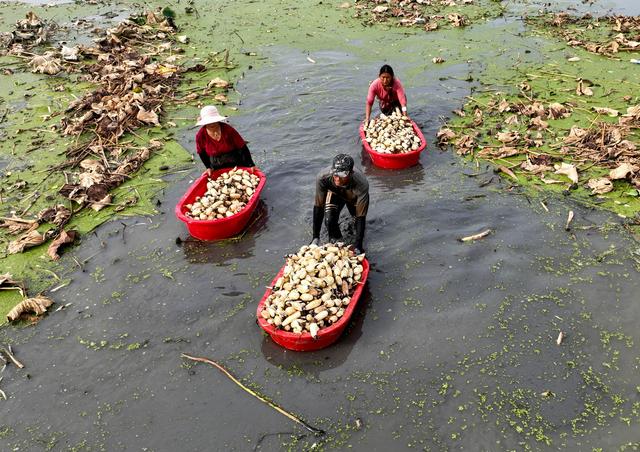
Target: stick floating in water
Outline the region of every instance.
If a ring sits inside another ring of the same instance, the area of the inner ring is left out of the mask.
[[[493,231],[490,229],[488,229],[484,231],[479,233],[457,239],[461,242],[465,242],[478,240],[483,238],[489,235]]]
[[[215,367],[225,374],[230,379],[248,393],[261,401],[288,418],[301,425],[314,434],[319,436],[326,434],[323,430],[314,428],[294,415],[286,411],[274,403],[266,399],[249,388],[244,385],[222,366],[214,361],[207,358],[192,356],[182,352],[181,357],[194,361],[208,364]]]
[[[570,225],[574,217],[574,213],[571,209],[568,214],[568,216],[565,227],[565,230],[569,231],[570,229]]]

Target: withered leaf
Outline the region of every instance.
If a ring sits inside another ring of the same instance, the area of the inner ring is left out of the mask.
[[[519,132],[515,131],[508,131],[506,132],[499,132],[496,134],[496,138],[501,142],[506,144],[513,143],[517,142],[520,138]]]
[[[454,131],[448,128],[444,127],[437,132],[437,133],[436,137],[440,146],[446,145],[450,140],[456,137],[456,135]]]
[[[595,178],[588,180],[587,187],[591,189],[593,194],[602,194],[607,193],[613,190],[613,185],[611,181],[607,178]]]
[[[480,157],[485,158],[489,157],[494,158],[504,158],[519,154],[524,151],[514,147],[503,146],[497,149],[488,147],[480,150],[477,155]]]
[[[575,125],[571,127],[569,135],[564,138],[564,142],[567,144],[573,144],[578,143],[588,134],[588,130],[580,128]]]
[[[474,111],[474,118],[473,125],[477,127],[478,126],[482,125],[483,121],[483,113],[481,109],[480,108],[476,108]]]
[[[50,298],[42,296],[37,296],[37,297],[25,299],[16,305],[7,315],[7,320],[10,322],[17,320],[23,314],[32,312],[39,316],[46,312],[47,308],[51,306],[53,302]]]
[[[510,111],[510,104],[504,99],[502,99],[498,105],[498,110],[501,114],[502,113],[506,111]]]
[[[536,164],[532,163],[530,159],[528,158],[521,163],[520,167],[524,170],[531,173],[536,174],[544,173],[544,172],[553,170],[552,166],[541,164]]]
[[[599,114],[605,114],[611,117],[616,117],[619,115],[619,111],[617,110],[606,107],[593,107],[594,110]]]
[[[563,162],[559,164],[554,165],[555,170],[555,174],[560,174],[565,175],[574,183],[578,183],[578,173],[575,165]]]
[[[454,27],[461,27],[466,25],[466,21],[464,17],[457,13],[452,13],[447,16],[447,18]]]
[[[141,105],[137,114],[136,119],[145,123],[150,124],[159,125],[158,115],[153,111],[148,111],[144,109]]]
[[[211,87],[218,88],[228,88],[231,84],[227,81],[218,77],[216,77],[209,82],[207,86],[209,88],[213,88]]]
[[[56,206],[44,209],[39,212],[37,216],[39,221],[52,223],[58,226],[65,223],[71,215],[71,211],[63,205],[60,204]]]
[[[475,146],[475,142],[474,138],[470,135],[462,135],[455,143],[456,152],[461,155],[468,154],[466,153],[472,152]]]
[[[99,211],[111,203],[112,199],[112,198],[111,194],[106,194],[104,197],[96,202],[92,203],[90,207],[95,211]]]
[[[638,171],[638,167],[625,162],[620,165],[616,168],[611,170],[609,174],[609,178],[613,180],[624,179],[630,174],[632,174]]]
[[[514,114],[512,115],[511,115],[505,119],[505,124],[510,125],[518,125],[519,123],[518,115]]]
[[[14,221],[10,219],[6,219],[8,220],[4,220],[0,223],[0,227],[6,228],[10,234],[16,234],[20,232],[26,231],[30,231],[37,228],[39,225],[39,223],[35,221]],[[22,220],[17,218],[16,220]]]
[[[593,92],[590,87],[586,85],[582,79],[580,79],[577,86],[576,90],[576,94],[579,96],[593,96]]]
[[[51,243],[48,248],[47,253],[51,258],[53,260],[59,260],[60,258],[58,252],[59,248],[66,244],[73,243],[77,235],[77,231],[73,230],[68,232],[63,229],[59,235]]]
[[[506,167],[502,165],[498,166],[498,168],[500,171],[506,174],[517,182],[519,182],[519,181],[517,177],[513,171]]]
[[[571,110],[567,107],[560,103],[551,103],[548,108],[548,117],[552,119],[556,119],[569,117],[571,114]]]
[[[23,252],[27,248],[33,247],[41,244],[45,242],[47,238],[47,233],[41,234],[35,229],[24,234],[16,240],[9,243],[7,250],[8,254],[14,254]]]
[[[549,124],[545,121],[539,117],[535,117],[531,119],[529,124],[531,129],[532,128],[533,128],[537,130],[543,130],[548,128]]]

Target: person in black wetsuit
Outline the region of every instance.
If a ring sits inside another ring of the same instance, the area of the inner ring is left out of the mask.
[[[346,205],[349,212],[355,219],[355,240],[353,245],[357,254],[362,253],[366,219],[369,203],[369,187],[367,179],[360,171],[354,170],[354,159],[345,154],[339,154],[334,157],[331,168],[327,168],[319,173],[316,179],[316,189],[315,202],[313,210],[313,235],[312,244],[319,244],[319,240],[322,223],[324,218],[330,241],[341,241],[342,236],[338,222],[341,210]]]

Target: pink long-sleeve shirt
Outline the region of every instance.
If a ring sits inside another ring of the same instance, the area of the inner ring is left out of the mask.
[[[392,87],[388,91],[383,87],[380,79],[378,78],[371,83],[367,97],[367,104],[372,105],[376,97],[379,97],[380,108],[384,109],[395,102],[399,102],[401,106],[406,106],[406,96],[402,85],[399,79],[394,77]]]

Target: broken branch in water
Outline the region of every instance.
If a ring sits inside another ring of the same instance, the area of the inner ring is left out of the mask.
[[[498,165],[498,170],[504,173],[513,179],[517,182],[520,182],[515,174],[515,173],[505,166],[504,165],[500,165],[499,167]]]
[[[10,346],[7,347],[9,348],[0,348],[0,352],[7,356],[7,358],[13,362],[18,368],[24,368],[25,366],[14,356]]]
[[[549,212],[549,210],[545,203],[542,201],[540,201],[540,203],[545,211],[548,212]]]
[[[457,239],[461,242],[465,242],[478,240],[483,238],[489,235],[492,231],[491,229],[488,229],[484,231],[479,233]]]
[[[206,363],[217,368],[222,372],[230,379],[245,391],[258,399],[283,415],[306,428],[308,430],[316,435],[325,435],[324,431],[320,429],[316,429],[294,415],[286,411],[272,402],[263,397],[244,385],[219,364],[212,360],[202,357],[197,357],[182,353],[181,357],[194,361]]]
[[[567,218],[565,226],[565,230],[568,231],[570,230],[570,225],[574,217],[574,213],[571,209],[568,214],[568,218]]]

